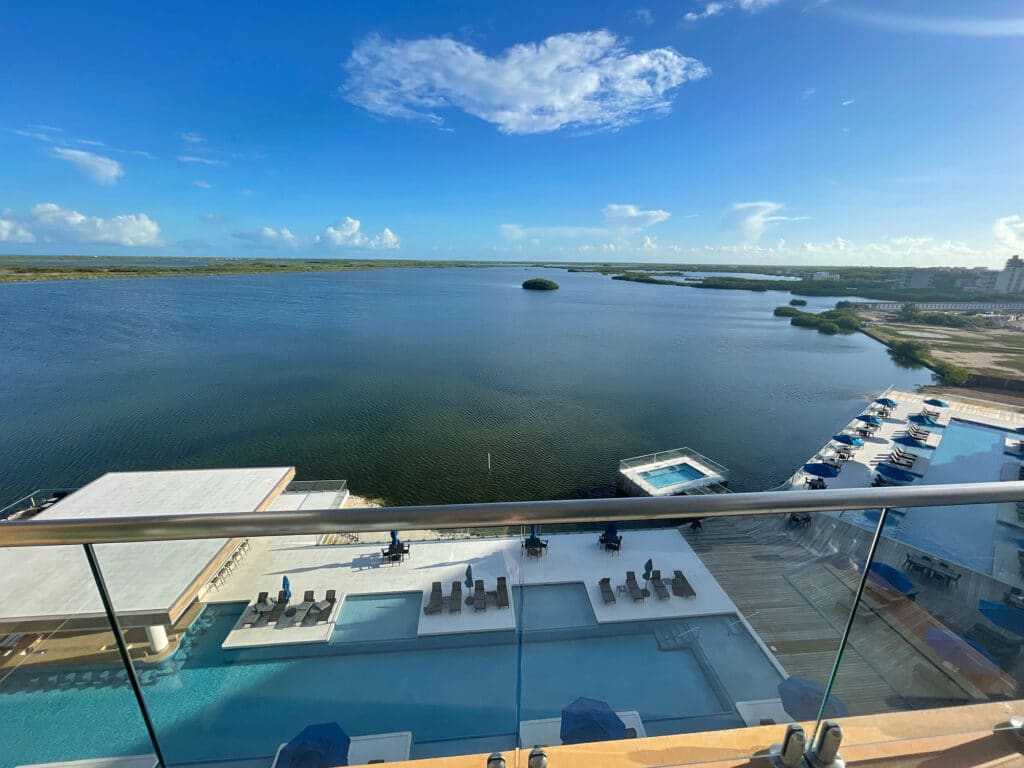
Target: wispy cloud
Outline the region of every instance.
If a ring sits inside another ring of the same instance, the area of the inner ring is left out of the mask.
[[[807,87],[802,91],[801,98],[804,100],[810,99],[817,93],[817,89],[813,87]]]
[[[843,8],[836,11],[847,18],[867,25],[904,32],[967,37],[1024,37],[1024,16],[996,18],[984,17],[929,17],[854,8]]]
[[[748,243],[758,244],[769,226],[779,223],[806,220],[808,216],[793,216],[777,215],[785,206],[781,203],[768,201],[734,203],[725,219],[727,227],[740,230]]]
[[[670,213],[661,209],[644,210],[633,204],[608,204],[602,210],[604,221],[603,226],[556,225],[552,226],[525,226],[517,224],[501,224],[498,232],[505,240],[574,239],[619,237],[635,233],[666,220],[670,217]]]
[[[633,11],[632,19],[635,23],[639,23],[645,25],[652,25],[654,20],[652,12],[647,8],[638,8]]]
[[[426,120],[438,127],[443,126],[442,109],[454,108],[492,124],[507,135],[545,133],[568,127],[588,129],[618,129],[653,115],[664,115],[670,111],[675,89],[686,82],[707,77],[711,71],[700,62],[667,47],[629,53],[625,43],[608,30],[555,35],[540,42],[515,45],[492,57],[469,45],[447,38],[388,41],[373,35],[357,45],[346,64],[347,78],[339,90],[348,101],[375,114],[395,118]]]
[[[114,184],[124,174],[121,164],[114,159],[82,150],[71,149],[63,147],[56,147],[51,151],[54,157],[70,162],[86,175],[98,183],[107,185]]]
[[[706,2],[700,10],[687,12],[683,17],[683,21],[691,23],[698,22],[710,18],[723,15],[729,10],[736,9],[748,13],[757,13],[768,8],[779,4],[782,0],[714,0],[710,2]]]
[[[850,98],[852,99],[843,100],[840,104],[841,107],[847,107],[855,103],[857,99]]]
[[[198,144],[205,143],[206,141],[205,137],[195,132],[184,132],[180,134],[181,140],[187,144],[193,145]]]
[[[264,247],[281,247],[296,248],[302,246],[316,245],[357,250],[394,250],[400,248],[400,238],[387,227],[376,235],[368,235],[362,232],[360,220],[345,216],[337,222],[326,227],[318,234],[310,238],[298,236],[289,229],[264,226],[252,231],[241,231],[233,233],[233,237]]]
[[[36,130],[10,129],[10,132],[23,137],[30,138],[47,143],[52,143],[55,141],[54,137],[44,132]]]
[[[41,203],[22,215],[5,212],[0,219],[0,242],[17,242],[24,243],[37,242],[79,244],[97,244],[127,246],[154,246],[163,244],[159,225],[144,213],[120,215],[108,218],[87,216],[74,210],[65,209],[54,203]]]
[[[194,155],[181,155],[177,158],[180,163],[199,164],[214,166],[222,166],[226,165],[226,161]]]
[[[193,180],[193,185],[199,188],[204,189],[210,189],[211,187],[210,183],[204,180]]]
[[[1024,219],[1018,214],[997,218],[993,226],[993,232],[998,244],[1010,250],[1024,250]]]

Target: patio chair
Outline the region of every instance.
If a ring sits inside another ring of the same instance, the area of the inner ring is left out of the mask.
[[[626,576],[626,585],[629,593],[634,602],[643,602],[646,596],[644,590],[640,588],[634,571],[627,571]]]
[[[423,609],[425,615],[439,614],[442,610],[443,602],[442,585],[440,581],[436,581],[432,583],[431,592],[428,603]]]
[[[507,584],[507,578],[503,576],[497,578],[497,604],[498,608],[509,608],[509,594]]]
[[[287,594],[284,590],[280,590],[277,599],[272,608],[267,614],[267,624],[275,624],[281,617],[288,605],[289,601]]]
[[[612,604],[616,602],[616,599],[614,591],[611,586],[611,581],[609,577],[606,577],[599,580],[599,585],[604,604]]]
[[[479,612],[486,611],[486,592],[484,587],[484,583],[482,579],[477,579],[474,584],[474,595],[473,599],[474,611]]]
[[[905,469],[911,469],[916,461],[894,452],[888,455],[888,462]]]
[[[652,570],[651,583],[658,598],[662,600],[670,599],[671,596],[667,587],[662,579],[660,570]]]
[[[302,625],[310,611],[316,603],[314,595],[314,590],[306,590],[304,594],[302,603],[295,607],[295,611],[291,616],[293,625]]]
[[[674,595],[685,597],[696,597],[696,593],[686,578],[681,570],[675,570],[672,582],[672,591]]]
[[[462,583],[458,580],[452,581],[451,592],[449,599],[449,613],[461,613],[462,603],[463,603],[462,590]]]

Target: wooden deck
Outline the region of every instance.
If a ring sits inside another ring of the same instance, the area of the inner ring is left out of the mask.
[[[687,540],[789,673],[826,683],[851,606],[858,573],[849,554],[838,554],[821,557],[800,543],[803,531],[787,528],[784,516],[758,516],[705,520],[702,534],[685,533]],[[914,634],[923,626],[937,626],[939,621],[924,609],[931,601],[919,606],[903,599],[879,607],[877,594],[871,602],[877,611],[865,605],[857,615],[833,693],[846,705],[851,715],[905,710],[976,701],[983,696],[976,682],[963,678],[939,660]],[[1006,677],[993,684],[995,690],[1014,685],[1012,678]]]

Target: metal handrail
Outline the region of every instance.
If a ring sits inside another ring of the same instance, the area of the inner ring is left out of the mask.
[[[0,523],[0,546],[28,546],[86,544],[325,533],[385,531],[395,529],[467,528],[545,523],[571,523],[699,518],[898,507],[951,506],[1024,500],[1024,480],[943,485],[784,491],[688,496],[531,501],[397,507],[255,512],[251,513],[207,513],[79,519],[37,519]]]

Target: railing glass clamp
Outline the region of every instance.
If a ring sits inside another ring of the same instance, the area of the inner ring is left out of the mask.
[[[842,739],[842,730],[839,724],[834,721],[827,721],[821,726],[815,746],[805,753],[806,762],[813,768],[845,768],[845,763],[838,752]]]
[[[806,733],[800,724],[793,723],[788,725],[782,744],[774,744],[769,748],[768,757],[772,768],[800,768],[805,765],[804,760],[804,753],[806,745]]]

